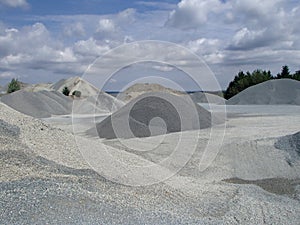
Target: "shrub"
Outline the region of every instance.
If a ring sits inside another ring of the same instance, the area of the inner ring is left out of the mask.
[[[73,91],[72,95],[79,98],[81,97],[81,92],[76,90],[74,91]]]
[[[69,91],[68,87],[65,86],[63,90],[62,91],[63,94],[67,96],[69,96],[70,92],[70,89]]]
[[[8,86],[7,93],[12,93],[21,89],[21,87],[20,82],[16,79],[13,78],[11,82],[10,82]]]

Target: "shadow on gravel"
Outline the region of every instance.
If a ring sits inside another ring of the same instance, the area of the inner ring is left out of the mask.
[[[288,155],[286,158],[286,160],[290,166],[294,166],[293,165],[295,162],[300,160],[300,132],[294,134],[281,137],[276,141],[274,145],[276,149],[282,150],[288,153]]]
[[[91,178],[95,178],[103,181],[110,182],[91,169],[76,169],[59,164],[55,162],[49,160],[40,156],[37,156],[19,151],[10,151],[0,151],[0,162],[4,165],[9,165],[20,166],[20,168],[30,168],[36,171],[49,173],[53,173],[55,175],[69,175],[81,177],[83,176]]]
[[[228,183],[239,184],[249,184],[256,185],[268,192],[279,195],[286,195],[292,198],[295,198],[297,192],[296,191],[296,186],[300,184],[300,179],[292,179],[294,180],[283,178],[274,178],[258,180],[245,180],[238,178],[232,178],[228,179],[222,180]]]

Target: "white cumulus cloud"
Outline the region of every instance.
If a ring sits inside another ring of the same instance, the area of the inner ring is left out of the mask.
[[[223,9],[226,5],[219,0],[182,0],[178,5],[177,9],[173,10],[170,14],[169,18],[166,24],[168,26],[185,29],[193,28],[197,28],[201,26],[207,22],[210,13],[216,13]]]
[[[25,8],[29,6],[29,5],[26,0],[0,0],[0,5],[3,5],[8,7],[19,8],[17,7]]]

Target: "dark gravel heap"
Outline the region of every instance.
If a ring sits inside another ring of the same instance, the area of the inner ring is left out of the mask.
[[[187,96],[178,96],[166,93],[146,93],[135,99],[96,125],[97,131],[100,138],[113,139],[117,137],[122,138],[146,137],[168,133],[207,128],[211,126],[211,115],[208,111],[196,104]],[[92,130],[88,131],[88,135],[94,135],[94,131]],[[125,126],[129,124],[129,128]],[[155,119],[160,118],[160,121]]]
[[[280,138],[275,142],[275,147],[278,149],[286,151],[288,153],[287,162],[291,165],[293,165],[293,163],[299,160],[300,160],[300,132],[299,132],[292,135],[288,135]]]

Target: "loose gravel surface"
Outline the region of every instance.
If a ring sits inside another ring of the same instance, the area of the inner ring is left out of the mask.
[[[39,120],[24,115],[4,105],[0,104],[0,216],[0,224],[298,224],[300,219],[300,189],[297,180],[300,171],[297,162],[291,167],[286,160],[288,152],[278,149],[274,145],[278,137],[295,133],[299,128],[296,123],[300,121],[299,115],[260,117],[236,117],[227,122],[228,129],[225,138],[223,148],[211,166],[205,171],[201,173],[198,169],[198,162],[202,152],[197,153],[180,173],[160,183],[148,186],[136,187],[127,186],[112,182],[95,172],[83,159],[78,148],[73,134],[57,128]],[[165,155],[155,151],[152,155],[134,156],[154,161]],[[140,144],[154,144],[158,140],[158,136],[147,139],[140,139]],[[171,133],[169,138],[163,145],[171,145],[176,135]],[[103,144],[112,147],[116,146],[115,141],[105,141],[97,140]],[[276,192],[269,188],[273,185],[281,187],[282,192]],[[95,141],[86,137],[80,137],[88,143]],[[126,152],[127,156],[134,153],[128,152],[124,149],[119,149],[119,153]],[[238,180],[223,181],[234,177]],[[169,152],[169,148],[165,147],[165,152]],[[265,167],[261,167],[262,163],[267,163]],[[241,127],[248,132],[241,132]]]

